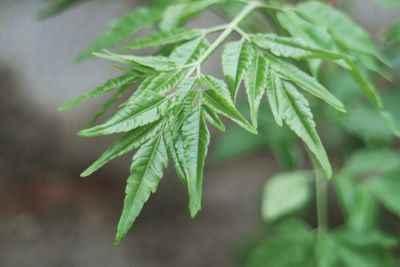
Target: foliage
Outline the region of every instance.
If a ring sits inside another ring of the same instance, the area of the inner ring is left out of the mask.
[[[203,170],[210,140],[209,124],[223,131],[226,127],[220,117],[226,117],[249,133],[271,133],[267,143],[292,167],[298,166],[290,150],[295,146],[292,135],[280,133],[290,130],[302,140],[310,154],[316,161],[315,167],[322,170],[327,179],[332,177],[332,167],[318,133],[309,96],[313,96],[327,104],[327,111],[338,116],[346,112],[344,103],[320,82],[319,69],[324,66],[333,66],[351,77],[372,105],[373,109],[395,135],[399,134],[396,124],[384,108],[383,101],[367,75],[371,71],[385,76],[382,67],[389,64],[387,59],[374,45],[363,30],[343,13],[325,4],[313,1],[292,5],[279,3],[271,4],[267,1],[219,0],[187,1],[156,1],[147,6],[136,8],[111,23],[109,29],[90,47],[79,56],[78,61],[95,56],[120,64],[121,75],[108,81],[94,90],[63,105],[59,110],[65,110],[83,101],[112,90],[117,91],[96,116],[95,121],[120,98],[125,97],[125,101],[109,119],[102,123],[79,132],[81,137],[91,137],[123,133],[101,157],[81,175],[88,176],[112,159],[138,148],[132,162],[123,211],[117,230],[116,243],[120,242],[134,222],[151,193],[155,192],[170,157],[179,177],[189,194],[189,207],[191,216],[195,216],[201,208]],[[283,213],[297,209],[309,199],[308,174],[301,174],[302,179],[293,179],[298,173],[285,175],[270,181],[275,190],[265,189],[267,203],[282,196],[276,190],[285,191],[288,186],[297,198],[293,201],[279,201],[284,212],[272,204],[266,204],[263,210],[266,218],[277,218]],[[297,256],[278,266],[289,266],[311,251],[312,235],[296,235],[310,231],[299,225],[300,233],[285,232],[283,240],[294,241],[293,247],[287,248]],[[183,26],[197,15],[210,10],[231,18],[228,23],[207,28],[187,28]],[[201,66],[221,47],[223,51],[221,60],[225,81],[202,73]],[[243,84],[247,95],[250,121],[237,109],[237,97]],[[264,108],[264,96],[268,101],[271,111],[268,116],[276,122],[276,126],[265,125],[258,117],[259,110]],[[253,30],[246,22],[262,14],[274,26]],[[375,197],[390,207],[396,199],[385,198],[377,188],[373,193]],[[343,248],[342,263],[357,256],[354,251]],[[147,36],[135,37],[136,33],[149,28],[154,29]],[[256,262],[264,262],[255,257],[248,266],[259,266]],[[232,12],[231,4],[241,5],[237,12]],[[142,49],[153,51],[151,55],[143,56]],[[279,246],[287,243],[276,239],[277,244],[265,246]],[[231,35],[239,36],[240,40],[228,41]],[[321,250],[332,243],[328,235],[327,244],[323,243]],[[279,254],[270,252],[272,257],[280,260]],[[220,33],[216,39],[211,39],[210,34]],[[385,182],[376,187],[384,188],[388,186]]]

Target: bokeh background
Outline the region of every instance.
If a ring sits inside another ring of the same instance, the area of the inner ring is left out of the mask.
[[[0,0],[0,266],[10,267],[83,266],[199,267],[206,266],[233,266],[238,253],[251,237],[258,234],[258,229],[265,227],[260,218],[260,202],[263,182],[280,168],[276,160],[266,148],[227,160],[217,160],[213,154],[219,138],[215,133],[205,172],[203,209],[194,221],[189,218],[186,195],[173,170],[169,167],[156,195],[152,196],[135,225],[121,245],[113,246],[115,230],[122,206],[130,156],[126,156],[113,162],[89,178],[81,179],[78,174],[108,146],[110,139],[98,138],[90,140],[77,138],[75,133],[84,126],[101,101],[91,101],[65,113],[60,113],[55,110],[62,103],[95,87],[114,75],[114,71],[106,61],[90,60],[77,65],[73,63],[75,57],[102,33],[110,19],[124,13],[127,9],[138,5],[140,1],[92,1],[46,21],[37,21],[37,13],[45,6],[41,0]],[[380,7],[371,0],[356,0],[345,3],[355,19],[365,27],[377,42],[382,41],[385,31],[400,15],[400,9]],[[218,21],[214,14],[205,14],[197,23]],[[208,72],[220,73],[219,63],[208,64]]]

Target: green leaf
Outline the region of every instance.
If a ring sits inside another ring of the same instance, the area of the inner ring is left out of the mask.
[[[177,68],[176,63],[172,61],[165,57],[159,56],[151,56],[141,57],[137,56],[129,55],[116,54],[105,50],[105,53],[99,53],[95,52],[94,55],[98,57],[110,60],[119,62],[125,64],[130,64],[134,67],[139,67],[139,70],[141,70],[141,67],[148,68],[158,71],[167,71],[172,70]]]
[[[167,130],[169,131],[164,131],[165,140],[166,140],[168,148],[169,155],[171,156],[173,163],[173,164],[178,175],[178,177],[180,181],[183,185],[187,186],[185,175],[182,164],[179,160],[178,157],[178,152],[176,148],[175,149],[174,135],[171,130]]]
[[[336,247],[337,246],[335,240],[334,236],[331,234],[323,232],[324,233],[321,233],[316,241],[315,246],[315,250],[314,255],[315,253],[316,266],[319,267],[335,267],[337,262]]]
[[[359,232],[368,232],[372,230],[375,226],[377,216],[377,207],[376,202],[372,195],[368,191],[365,185],[357,185],[351,200],[350,204],[347,208],[347,216],[348,214],[347,222],[348,226],[352,231]]]
[[[128,85],[132,85],[134,82],[138,80],[138,76],[134,74],[129,73],[109,80],[104,84],[89,92],[81,96],[70,101],[63,105],[58,108],[59,111],[63,111],[67,110],[88,99],[98,96],[107,92],[113,89],[121,87]]]
[[[286,173],[278,174],[268,179],[264,187],[262,205],[262,215],[264,220],[269,221],[273,221],[278,219],[283,216],[288,214],[301,208],[307,203],[310,198],[311,194],[310,182],[312,181],[310,174],[306,172],[293,172],[291,173]]]
[[[332,177],[332,171],[329,160],[316,130],[316,126],[307,99],[301,94],[297,90],[293,85],[287,82],[283,82],[283,88],[276,87],[278,98],[279,96],[279,101],[282,106],[284,120],[290,129],[298,135],[305,143],[309,149],[316,157],[328,178]]]
[[[400,154],[390,149],[382,148],[380,149],[363,149],[356,152],[351,155],[347,160],[345,166],[341,172],[353,176],[378,175],[393,171],[400,168]]]
[[[252,122],[255,128],[257,128],[258,122],[258,112],[261,100],[264,94],[266,86],[266,81],[267,69],[268,67],[264,57],[258,53],[255,54],[252,64],[250,64],[248,71],[245,77],[245,85],[249,103],[250,109],[250,114]]]
[[[97,160],[82,173],[80,177],[86,177],[90,175],[102,167],[107,163],[113,159],[117,157],[121,156],[133,150],[141,145],[149,139],[153,137],[159,132],[161,125],[160,121],[156,121],[156,122],[143,126],[137,128],[129,132],[118,139],[114,141],[110,148],[105,151],[98,160]]]
[[[209,107],[213,111],[222,115],[229,118],[248,131],[252,133],[257,134],[256,129],[238,112],[229,96],[227,94],[227,89],[224,85],[222,81],[216,79],[209,76],[203,76],[201,79],[202,82],[209,90],[204,91],[202,95],[202,99],[205,105]]]
[[[141,95],[147,93],[151,93],[164,94],[171,90],[175,86],[181,81],[185,74],[185,71],[179,69],[172,71],[168,72],[164,72],[154,75],[148,77],[138,88],[136,92],[132,95],[128,101],[129,102],[133,101]]]
[[[199,80],[200,84],[204,86],[207,89],[211,89],[217,91],[225,100],[233,105],[234,105],[228,89],[224,81],[217,79],[211,76],[201,76]]]
[[[281,26],[287,30],[292,36],[299,37],[307,41],[315,46],[322,48],[329,51],[336,51],[335,44],[331,37],[325,28],[318,26],[320,25],[313,24],[308,21],[297,15],[295,11],[291,9],[284,9],[283,12],[279,12],[277,15],[277,18]]]
[[[347,16],[338,10],[333,8],[328,5],[315,1],[311,1],[298,5],[297,10],[299,12],[314,24],[325,28],[333,37],[338,44],[352,51],[359,53],[372,55],[383,62],[386,62],[386,60],[373,44],[364,30],[356,24]]]
[[[131,85],[128,84],[128,85],[123,86],[117,90],[113,96],[104,102],[99,111],[95,113],[95,114],[92,118],[89,123],[89,127],[91,127],[95,125],[98,121],[110,108],[114,106],[115,103],[119,100],[131,89]]]
[[[218,129],[223,132],[225,132],[225,127],[223,123],[220,119],[218,115],[205,105],[202,105],[202,112],[205,119],[205,120]]]
[[[202,185],[203,179],[203,171],[205,160],[207,153],[210,136],[207,126],[202,115],[200,106],[195,107],[194,108],[190,102],[183,110],[183,123],[176,137],[176,142],[181,143],[177,146],[181,149],[176,148],[178,153],[177,155],[179,161],[182,165],[187,184],[190,201],[189,207],[192,218],[196,215],[201,208]]]
[[[400,23],[397,23],[391,27],[387,33],[387,40],[391,42],[400,42]]]
[[[319,48],[308,43],[302,39],[298,38],[288,37],[281,37],[274,34],[258,34],[254,35],[251,35],[251,40],[255,43],[261,48],[268,50],[276,56],[281,57],[287,57],[297,59],[309,58],[307,59],[315,58],[329,60],[338,60],[342,58],[340,54]]]
[[[270,107],[276,123],[280,126],[282,126],[283,116],[283,112],[282,107],[279,96],[277,95],[278,91],[279,90],[283,90],[282,87],[282,83],[281,79],[277,76],[271,68],[268,68],[266,80],[267,82],[267,90],[266,90],[269,103]]]
[[[356,246],[350,242],[341,241],[336,248],[336,252],[338,256],[339,262],[339,266],[356,267],[393,267],[397,265],[394,262],[394,258],[389,250],[385,248],[377,246]]]
[[[218,4],[222,0],[203,0],[199,1],[194,1],[185,3],[181,3],[170,5],[165,11],[159,24],[160,29],[164,31],[170,30],[178,27],[185,24],[189,20],[193,17],[206,10],[213,5]]]
[[[129,12],[116,20],[112,21],[109,28],[92,46],[88,48],[80,54],[77,60],[81,61],[90,57],[93,52],[97,52],[103,50],[103,49],[112,47],[124,41],[129,37],[133,35],[139,31],[150,26],[161,17],[162,10],[155,8],[147,8],[143,7],[141,8],[137,8]]]
[[[367,181],[366,186],[371,193],[378,199],[378,201],[382,203],[384,207],[400,217],[400,205],[399,207],[400,199],[400,185],[399,172],[390,175],[386,175],[382,177],[378,177],[372,178]],[[400,170],[400,168],[397,169]]]
[[[342,171],[339,176],[335,178],[334,183],[336,191],[346,217],[346,223],[350,230],[359,233],[369,233],[375,226],[377,206],[376,207],[376,202],[367,188],[364,183],[358,183],[354,176],[350,173]]]
[[[163,175],[163,169],[166,168],[168,162],[168,158],[166,146],[162,136],[160,134],[143,145],[135,155],[131,167],[131,174],[127,180],[126,195],[124,202],[124,206],[117,230],[116,241],[117,245],[127,233],[133,224],[151,193],[155,193],[158,185]]]
[[[110,134],[129,131],[136,128],[153,122],[159,119],[164,115],[171,105],[170,99],[164,96],[154,93],[144,93],[125,105],[108,120],[102,124],[91,128],[80,131],[78,134],[83,137],[87,137]]]
[[[250,43],[244,40],[229,43],[225,45],[222,56],[222,61],[223,71],[226,78],[229,89],[233,100],[236,101],[237,93],[243,79],[244,79],[246,72],[252,61],[253,53]]]
[[[209,45],[207,41],[206,41],[201,37],[185,43],[179,46],[174,49],[170,56],[170,59],[181,65],[193,63],[200,58],[200,57],[208,47]]]
[[[347,63],[350,67],[351,68],[349,72],[361,89],[366,96],[375,107],[379,109],[382,109],[382,102],[378,93],[375,89],[371,82],[369,81],[367,77],[354,62],[354,61],[347,59],[346,61]]]
[[[141,38],[138,38],[126,45],[124,49],[137,49],[155,47],[163,46],[193,39],[200,36],[203,33],[199,30],[191,29],[177,28],[179,29],[173,29],[169,31],[159,31],[146,36]]]
[[[294,230],[290,229],[289,231],[283,231],[273,235],[270,237],[264,240],[254,249],[249,254],[244,267],[295,267],[299,266],[304,267],[314,266],[314,260],[312,256],[315,239],[315,234],[307,229]]]
[[[339,111],[345,112],[345,109],[343,103],[333,95],[322,85],[313,77],[302,71],[293,65],[289,63],[267,55],[267,60],[273,70],[283,78],[287,80],[291,81],[304,90],[317,97],[321,99]]]
[[[77,5],[85,2],[89,0],[53,0],[51,4],[50,4],[44,9],[40,11],[38,16],[40,20],[44,20],[59,14],[70,8],[71,8]]]

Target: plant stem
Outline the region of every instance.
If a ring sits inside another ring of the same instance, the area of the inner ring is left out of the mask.
[[[314,169],[315,177],[316,199],[317,221],[318,227],[318,231],[319,235],[324,232],[328,229],[327,196],[328,193],[327,188],[327,180],[323,173],[324,173],[319,164],[313,155],[309,152]]]
[[[234,30],[239,24],[242,20],[246,18],[259,4],[256,2],[251,2],[228,24],[226,28],[201,57],[199,59],[197,62],[200,64],[204,62],[208,57],[212,55],[215,51],[226,39]]]
[[[198,68],[205,61],[211,56],[220,45],[224,42],[240,23],[243,19],[244,19],[253,11],[260,6],[260,3],[256,2],[249,2],[243,9],[229,24],[227,24],[225,29],[211,45],[198,60],[194,63],[192,68],[189,71],[186,76],[186,77],[190,77]]]
[[[322,174],[321,170],[316,170],[316,200],[317,210],[318,224],[318,228],[319,232],[323,232],[327,230],[328,228],[328,224],[327,203],[327,184],[326,179]]]

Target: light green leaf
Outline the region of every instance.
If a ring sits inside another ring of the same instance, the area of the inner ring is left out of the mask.
[[[156,135],[159,131],[162,124],[160,122],[162,121],[156,121],[156,122],[143,126],[137,128],[129,132],[118,139],[114,141],[110,148],[105,151],[98,160],[97,160],[82,173],[80,177],[86,177],[90,175],[102,167],[107,163],[113,159],[117,157],[121,156],[129,152],[138,147],[148,140]]]
[[[400,23],[397,23],[391,27],[387,33],[387,40],[391,42],[400,42]],[[398,0],[394,0],[396,1]]]
[[[67,110],[88,99],[98,96],[111,90],[117,88],[124,86],[133,84],[134,82],[138,80],[138,76],[134,74],[130,73],[109,80],[104,84],[89,92],[79,97],[72,100],[58,108],[59,111],[63,111]]]
[[[281,26],[285,28],[292,36],[299,37],[307,41],[315,46],[322,48],[329,51],[334,51],[336,50],[334,42],[329,34],[326,29],[318,25],[313,24],[299,16],[294,10],[290,9],[285,9],[277,14],[277,18]]]
[[[124,202],[124,206],[118,226],[116,238],[117,245],[127,233],[133,224],[151,193],[155,193],[158,185],[163,175],[163,169],[166,168],[168,161],[167,149],[163,138],[160,134],[143,145],[135,155],[131,167],[131,174],[127,180],[126,195]]]
[[[161,17],[162,10],[155,8],[147,8],[143,7],[141,8],[137,8],[129,12],[116,20],[112,21],[109,28],[92,46],[88,48],[80,54],[77,60],[81,61],[91,56],[93,52],[97,52],[102,50],[113,46],[120,43],[140,30],[146,28],[150,26]]]
[[[228,89],[224,81],[217,79],[211,76],[201,76],[199,80],[200,84],[204,86],[207,89],[211,89],[216,91],[223,96],[226,100],[227,101],[233,105],[233,102]]]
[[[278,219],[283,216],[288,214],[301,208],[307,203],[311,195],[310,183],[312,180],[310,174],[306,172],[294,172],[290,173],[286,173],[278,174],[268,179],[264,186],[262,205],[262,215],[264,220],[269,221],[273,221]]]
[[[218,129],[223,132],[225,132],[225,127],[223,123],[218,116],[218,115],[205,105],[202,105],[202,112],[205,119],[205,120]]]
[[[248,131],[252,133],[257,134],[256,129],[238,112],[229,96],[226,94],[227,90],[225,86],[222,86],[223,82],[208,76],[202,77],[201,81],[209,90],[204,91],[202,95],[202,99],[205,105],[209,107],[213,111],[222,115],[229,118]]]
[[[321,99],[339,111],[345,112],[345,109],[343,103],[333,95],[321,84],[313,77],[302,71],[295,66],[289,63],[279,59],[267,55],[267,60],[273,70],[283,78],[287,80],[291,81],[304,90],[317,97]]]
[[[153,93],[144,93],[139,96],[133,101],[130,102],[125,105],[108,120],[102,124],[91,128],[80,131],[78,134],[83,137],[87,137],[117,133],[122,132],[126,132],[141,126],[146,125],[159,119],[164,115],[171,105],[170,99],[161,95]]]
[[[119,100],[131,89],[131,85],[129,84],[124,86],[123,86],[117,90],[113,96],[104,102],[99,111],[95,113],[95,114],[92,118],[89,123],[89,127],[90,127],[94,126],[97,122],[110,108],[114,106],[115,103]]]
[[[125,64],[130,64],[134,66],[148,68],[158,71],[167,71],[172,70],[177,68],[176,63],[172,61],[165,57],[159,56],[151,56],[141,57],[137,56],[129,55],[116,54],[105,50],[105,53],[99,53],[95,52],[94,55],[98,57],[110,60],[119,62]],[[138,69],[141,70],[143,69]]]
[[[139,86],[137,90],[127,102],[128,103],[136,100],[136,98],[145,93],[153,93],[164,94],[171,90],[171,89],[181,81],[185,74],[185,71],[177,69],[178,70],[167,72],[163,72],[153,76],[151,76],[147,79]]]
[[[233,100],[236,101],[237,93],[243,79],[244,79],[246,72],[252,61],[253,53],[250,43],[244,40],[229,43],[225,45],[222,56],[222,61],[223,71],[226,78],[229,89]]]
[[[126,45],[124,49],[139,49],[144,48],[157,47],[189,40],[199,37],[203,33],[199,30],[191,29],[177,28],[179,29],[173,29],[169,31],[160,31],[153,33],[141,38],[138,38]]]
[[[193,78],[189,78],[185,79],[177,86],[175,94],[177,104],[182,103],[189,94],[193,92],[193,90],[197,84],[197,79],[192,77]]]
[[[288,230],[284,229],[284,230],[270,236],[262,241],[256,248],[251,251],[246,261],[245,267],[309,267],[314,266],[314,258],[310,256],[313,252],[316,235],[308,229],[298,229],[292,230],[290,226],[278,225],[283,228],[285,227],[290,229]]]
[[[323,232],[325,233],[321,233],[316,241],[315,246],[315,255],[316,263],[317,263],[316,267],[333,267],[337,266],[336,263],[337,262],[336,247],[337,246],[333,234],[327,233]]]
[[[171,130],[167,130],[169,131],[164,131],[165,140],[166,140],[168,148],[169,155],[171,156],[173,163],[173,164],[178,175],[178,177],[180,181],[183,185],[187,186],[185,175],[182,164],[179,160],[178,157],[178,152],[176,148],[175,149],[174,135]]]
[[[382,102],[378,93],[367,77],[353,61],[349,59],[345,60],[350,67],[351,68],[349,72],[355,81],[356,81],[360,88],[366,96],[375,107],[379,109],[382,109]]]
[[[381,177],[380,176],[373,178],[371,178],[367,181],[366,186],[371,193],[378,199],[378,201],[382,203],[384,207],[400,217],[400,205],[399,207],[400,199],[400,172],[392,174]],[[398,166],[398,170],[400,170],[400,166]]]
[[[178,143],[182,143],[179,145],[178,156],[179,162],[181,162],[187,184],[190,202],[189,206],[190,212],[193,218],[201,208],[202,185],[203,177],[203,170],[209,142],[210,136],[207,126],[201,113],[201,106],[193,107],[190,102],[189,105],[186,105],[183,111],[183,123],[176,137]]]
[[[282,107],[279,96],[277,95],[278,91],[279,90],[283,90],[282,87],[282,83],[281,79],[277,76],[271,68],[268,68],[267,73],[266,82],[267,80],[267,90],[266,90],[269,103],[270,107],[276,123],[280,126],[282,126],[283,116],[283,112]],[[281,87],[278,90],[277,87]]]
[[[347,16],[338,10],[320,2],[312,1],[298,5],[297,10],[299,12],[314,24],[325,28],[333,37],[338,44],[348,49],[359,53],[373,55],[378,59],[385,63],[386,60],[373,44],[364,30],[355,23]]]
[[[297,90],[293,85],[287,82],[283,82],[283,87],[276,87],[278,98],[279,96],[279,101],[282,106],[284,120],[290,129],[298,135],[305,143],[309,149],[316,157],[325,173],[325,174],[329,179],[332,175],[332,171],[330,163],[316,130],[316,126],[307,99],[301,94]]]
[[[335,45],[335,43],[325,28],[321,27],[318,25],[313,24],[299,16],[294,10],[288,8],[277,14],[277,18],[281,26],[287,30],[292,36],[301,38],[313,45],[317,47],[321,48],[327,51],[337,52]],[[307,62],[314,77],[317,77],[320,66],[322,62],[320,59],[312,59]]]
[[[171,5],[167,8],[163,14],[161,21],[159,24],[160,29],[165,31],[173,29],[185,24],[188,20],[202,12],[206,10],[211,6],[219,3],[221,0],[201,0],[184,3],[180,3]]]
[[[258,122],[258,112],[261,100],[264,94],[266,86],[266,82],[267,69],[268,67],[264,57],[258,53],[253,57],[253,61],[250,65],[245,78],[245,85],[249,103],[251,120],[255,128],[257,128]]]
[[[63,12],[68,9],[88,1],[89,0],[53,0],[51,4],[47,4],[49,5],[44,9],[40,11],[38,16],[40,20],[48,19],[49,18],[57,15]]]
[[[386,173],[395,170],[400,167],[400,154],[392,150],[383,148],[381,149],[366,149],[360,150],[354,153],[350,156],[346,162],[345,166],[341,172],[353,176],[369,175],[373,174],[378,175]]]
[[[286,57],[298,59],[309,58],[307,59],[315,58],[329,60],[338,60],[342,58],[340,54],[319,48],[299,38],[287,37],[281,37],[274,34],[258,34],[254,35],[251,35],[251,40],[255,43],[261,48],[268,50],[273,54],[279,57]]]
[[[208,47],[209,45],[207,41],[206,41],[202,38],[197,38],[179,46],[174,49],[170,56],[170,59],[181,65],[193,63],[201,56]]]

